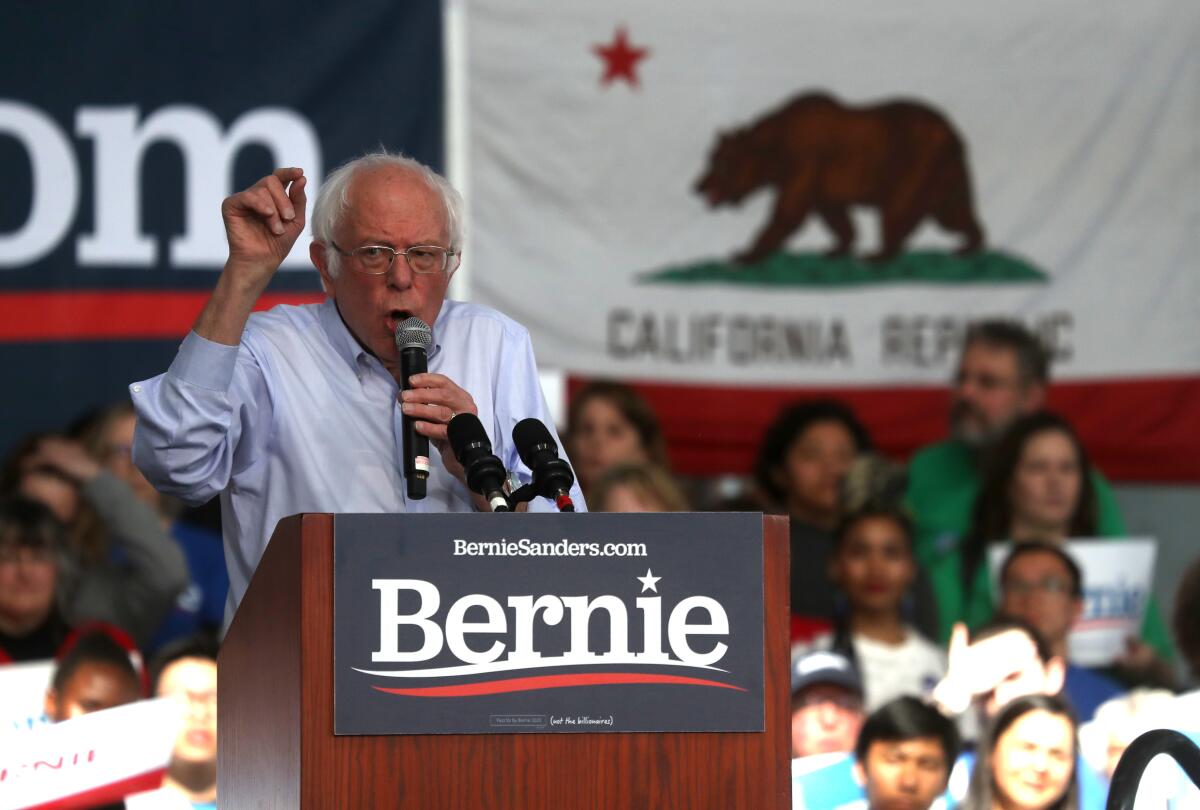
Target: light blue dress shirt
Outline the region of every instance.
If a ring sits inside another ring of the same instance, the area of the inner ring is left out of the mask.
[[[365,350],[348,331],[332,299],[318,305],[282,306],[251,315],[239,347],[217,344],[190,332],[167,373],[129,386],[138,417],[133,453],[135,463],[158,489],[195,505],[220,494],[226,557],[230,583],[226,620],[231,618],[280,518],[303,512],[383,513],[474,512],[470,491],[446,471],[435,446],[430,447],[431,472],[424,500],[408,500],[403,477],[401,416],[397,383],[376,357]],[[432,329],[435,344],[427,360],[430,372],[444,374],[472,395],[498,458],[526,482],[530,477],[511,439],[512,428],[523,418],[536,417],[554,429],[540,386],[528,331],[504,315],[479,305],[446,300]],[[529,505],[533,511],[554,511],[554,504],[539,496]],[[586,507],[576,483],[571,494],[580,512]]]

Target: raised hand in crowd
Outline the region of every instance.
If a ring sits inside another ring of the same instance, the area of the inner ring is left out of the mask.
[[[1017,697],[1033,693],[1056,693],[1061,689],[1065,671],[1062,659],[1055,657],[1040,667],[1040,655],[1036,644],[1029,634],[1019,629],[1008,629],[970,643],[966,625],[959,623],[954,626],[948,652],[948,667],[946,676],[934,689],[933,700],[950,714],[963,714],[976,699],[986,699],[988,715]]]
[[[81,443],[64,437],[48,436],[40,440],[29,454],[22,460],[21,467],[23,472],[38,470],[54,472],[78,484],[85,484],[95,479],[102,470],[101,465],[88,454]]]

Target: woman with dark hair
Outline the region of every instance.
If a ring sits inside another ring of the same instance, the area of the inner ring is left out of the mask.
[[[1030,695],[1010,701],[993,719],[983,745],[979,749],[966,800],[963,805],[964,810],[1076,810],[1079,806],[1079,789],[1076,777],[1078,743],[1076,719],[1069,705],[1058,696]]]
[[[994,612],[995,599],[988,570],[988,549],[995,544],[1035,541],[1061,543],[1073,538],[1094,538],[1104,533],[1097,517],[1095,474],[1082,443],[1070,423],[1056,414],[1043,411],[1020,418],[1009,428],[990,455],[973,512],[972,525],[957,554],[949,554],[933,566],[933,580],[941,615],[942,631],[947,634],[954,621],[963,620],[972,628],[986,622]],[[1170,642],[1156,606],[1150,605],[1143,631],[1147,641],[1161,654],[1170,657]],[[1134,650],[1122,664],[1125,669],[1149,671],[1156,667],[1152,650]]]
[[[66,639],[69,629],[59,603],[62,589],[64,546],[64,529],[51,510],[39,501],[9,496],[0,498],[0,663],[52,658]]]
[[[835,400],[817,400],[793,405],[783,410],[765,433],[755,465],[754,474],[757,485],[790,520],[791,558],[791,611],[808,625],[799,631],[798,636],[809,638],[831,626],[836,611],[835,589],[827,571],[834,544],[833,534],[840,517],[842,484],[856,457],[873,449],[869,435],[850,408]]]
[[[972,627],[986,621],[993,612],[993,596],[987,568],[987,550],[993,544],[1036,540],[1059,543],[1069,538],[1095,537],[1097,531],[1094,488],[1091,483],[1092,471],[1086,452],[1071,425],[1058,415],[1043,410],[1018,419],[1006,432],[989,457],[974,508],[971,528],[965,537],[957,557],[958,569],[951,574],[950,566],[943,566],[942,576],[934,578],[945,625],[961,617]]]
[[[578,391],[569,404],[565,443],[568,456],[585,497],[590,497],[593,488],[609,468],[621,463],[651,463],[665,470],[669,469],[663,436],[656,416],[650,406],[632,388],[613,381],[594,381]]]
[[[863,680],[865,709],[869,712],[901,695],[919,695],[929,692],[946,674],[946,657],[942,649],[928,640],[913,625],[911,597],[920,571],[914,553],[913,526],[908,516],[896,507],[883,503],[869,503],[846,515],[836,531],[829,573],[846,605],[835,618],[834,630],[815,639],[814,647],[837,650],[853,661]]]
[[[1043,410],[1020,419],[1007,431],[990,458],[974,508],[972,525],[964,544],[962,562],[964,581],[969,582],[984,559],[987,545],[994,542],[1036,540],[1059,542],[1072,537],[1092,537],[1097,533],[1096,496],[1091,481],[1093,472],[1085,449],[1071,425],[1058,415]]]

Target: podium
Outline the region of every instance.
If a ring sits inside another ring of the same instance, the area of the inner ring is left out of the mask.
[[[582,808],[790,808],[790,696],[788,622],[788,537],[786,517],[763,516],[765,732],[660,732],[453,734],[334,736],[334,515],[306,513],[281,520],[226,636],[219,660],[218,692],[219,732],[218,791],[221,808],[521,808],[527,810]]]

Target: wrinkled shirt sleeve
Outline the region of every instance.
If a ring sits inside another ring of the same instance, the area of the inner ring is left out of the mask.
[[[138,416],[132,456],[135,464],[158,490],[177,497],[190,504],[202,504],[225,489],[237,473],[255,462],[267,438],[271,409],[269,391],[261,370],[246,342],[237,347],[211,342],[193,331],[186,337],[169,369],[162,375],[130,385],[130,393]]]

